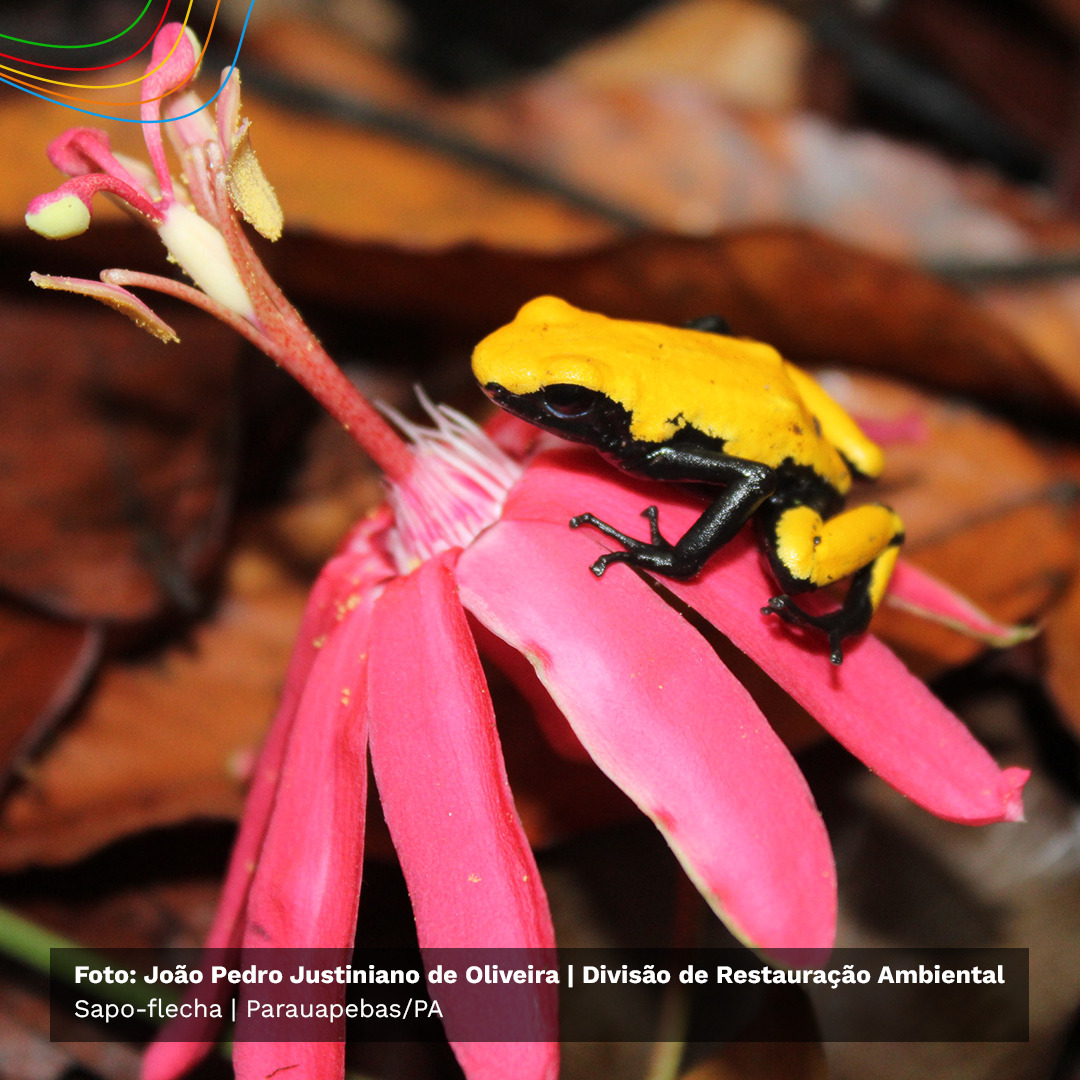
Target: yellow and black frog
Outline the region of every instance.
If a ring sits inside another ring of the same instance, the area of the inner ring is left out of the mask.
[[[832,663],[841,663],[843,639],[864,632],[885,591],[904,536],[899,516],[882,504],[843,509],[854,476],[875,477],[882,469],[882,452],[817,382],[764,343],[731,336],[722,319],[710,315],[681,328],[615,319],[580,310],[555,297],[541,297],[526,304],[512,322],[485,338],[474,351],[473,370],[485,392],[503,409],[568,439],[589,444],[624,471],[657,480],[687,482],[722,488],[692,527],[674,544],[661,535],[656,506],[644,510],[652,534],[648,542],[628,536],[587,512],[570,519],[571,527],[592,526],[624,547],[599,557],[590,569],[599,577],[613,561],[676,578],[691,578],[753,515],[774,574],[784,593],[771,598],[762,612],[827,633]],[[819,589],[849,576],[853,579],[841,608],[821,616],[804,611],[788,595]]]

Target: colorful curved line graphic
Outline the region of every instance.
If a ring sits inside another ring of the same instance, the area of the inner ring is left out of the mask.
[[[73,49],[92,48],[109,43],[123,36],[135,28],[145,15],[154,0],[148,0],[143,10],[132,24],[124,30],[110,37],[98,42],[81,44],[65,44],[47,43],[31,41],[0,32],[0,39],[9,40],[21,44],[46,48],[63,49]]]
[[[96,71],[118,66],[132,60],[150,46],[157,32],[163,24],[168,13],[172,0],[166,0],[165,6],[157,23],[145,41],[137,50],[118,60],[103,65],[76,67],[50,64],[0,52],[0,58],[13,60],[29,66],[47,68],[57,71]],[[125,30],[114,36],[97,43],[78,45],[59,45],[51,46],[36,42],[28,42],[0,33],[0,39],[14,40],[41,48],[51,48],[66,49],[95,47],[109,43],[132,31],[148,10],[153,0],[148,0],[138,19]]]
[[[173,0],[165,0],[160,15],[149,34],[143,31],[136,40],[137,47],[119,59],[78,67],[47,63],[29,57],[0,52],[0,59],[16,61],[16,67],[0,62],[0,82],[41,100],[49,101],[87,116],[128,123],[144,123],[142,118],[101,111],[106,105],[100,98],[67,93],[62,90],[109,91],[140,84],[168,61],[168,55],[152,69],[126,81],[109,83],[79,82],[49,77],[24,68],[30,67],[48,70],[57,74],[106,71],[132,61],[149,47],[168,16]],[[154,5],[154,0],[147,1],[140,14],[127,28],[101,41],[78,45],[53,44],[28,40],[0,31],[0,41],[16,43],[38,49],[89,49],[106,47],[134,33]],[[203,44],[194,69],[202,62],[217,20],[222,0],[217,0],[206,31],[197,33]],[[230,73],[235,68],[250,19],[255,0],[249,0],[235,52],[228,69]],[[127,106],[141,106],[158,98],[140,98],[106,102],[109,109],[121,109]],[[188,0],[182,21],[185,27],[189,26],[194,0]],[[204,108],[217,98],[220,89],[200,107]],[[198,110],[171,119],[184,119]]]

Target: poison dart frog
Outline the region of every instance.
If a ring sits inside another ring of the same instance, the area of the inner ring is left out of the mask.
[[[598,578],[615,561],[680,580],[693,577],[752,518],[782,594],[772,597],[762,610],[797,626],[816,628],[827,635],[832,663],[841,664],[844,639],[864,632],[884,593],[904,537],[900,517],[882,504],[843,509],[854,476],[873,478],[882,471],[882,452],[818,383],[767,344],[731,335],[724,320],[708,315],[681,328],[607,318],[546,295],[527,303],[512,322],[483,339],[473,354],[473,371],[485,392],[502,408],[562,437],[593,446],[613,464],[633,475],[721,488],[698,519],[676,543],[662,535],[655,505],[643,511],[652,533],[648,542],[630,537],[586,511],[569,520],[570,527],[591,526],[623,547],[600,556],[590,567]],[[843,606],[824,615],[804,611],[791,597],[852,578]]]

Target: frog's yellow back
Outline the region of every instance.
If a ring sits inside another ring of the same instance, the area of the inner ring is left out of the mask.
[[[630,416],[630,436],[645,443],[665,444],[685,426],[724,442],[725,453],[776,467],[788,460],[808,467],[843,493],[850,485],[850,474],[840,453],[867,476],[880,471],[880,453],[847,415],[810,377],[785,361],[774,348],[756,341],[650,323],[614,319],[579,309],[556,297],[544,296],[525,304],[514,320],[482,341],[474,353],[473,370],[482,386],[497,385],[514,394],[529,394],[557,384],[571,384],[598,392],[621,405]]]

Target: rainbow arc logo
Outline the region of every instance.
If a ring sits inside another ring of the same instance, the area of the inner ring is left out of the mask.
[[[147,0],[141,11],[130,25],[98,41],[74,44],[31,40],[6,32],[0,16],[0,81],[34,97],[55,103],[79,113],[100,119],[139,124],[145,122],[140,113],[141,106],[158,99],[141,95],[142,83],[170,60],[171,52],[156,67],[121,81],[111,81],[109,73],[122,69],[149,49],[155,37],[170,15],[175,19],[182,15],[182,26],[191,28],[202,42],[202,49],[192,70],[196,70],[201,62],[214,31],[221,3],[217,0],[206,27],[191,26],[193,0]],[[236,66],[255,0],[250,0],[229,70]],[[131,88],[119,101],[114,92]],[[216,97],[216,93],[199,107],[210,105]],[[75,59],[86,60],[83,64],[64,63]],[[173,120],[184,119],[188,114],[169,118]]]

